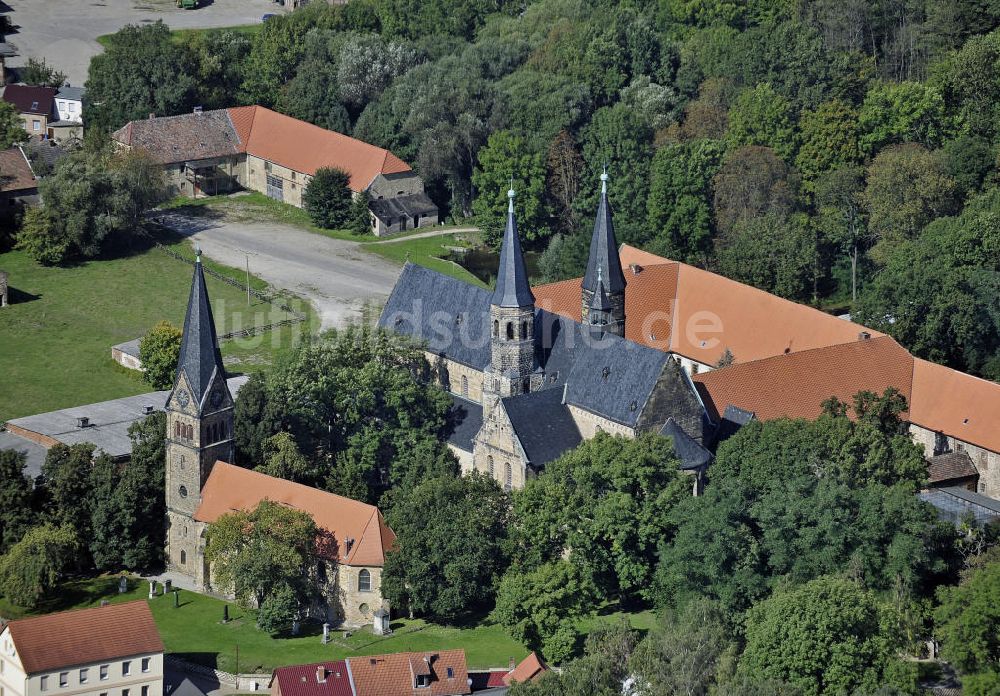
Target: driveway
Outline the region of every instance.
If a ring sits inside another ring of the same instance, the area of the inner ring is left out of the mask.
[[[104,50],[95,40],[99,36],[115,32],[127,24],[143,24],[162,19],[173,29],[213,28],[257,23],[266,12],[283,12],[282,8],[269,0],[201,0],[201,7],[193,10],[176,9],[175,0],[4,0],[13,11],[10,16],[12,24],[20,28],[4,39],[18,49],[18,55],[7,62],[10,67],[22,66],[29,57],[46,58],[50,65],[65,73],[70,84],[83,87],[91,58]]]
[[[164,212],[154,215],[160,223],[190,238],[213,260],[237,268],[244,268],[249,254],[250,272],[276,287],[288,290],[312,302],[319,313],[323,329],[341,327],[353,320],[361,319],[364,306],[371,303],[381,310],[402,269],[382,258],[361,250],[358,242],[337,240],[308,232],[293,226],[271,223],[236,222]]]

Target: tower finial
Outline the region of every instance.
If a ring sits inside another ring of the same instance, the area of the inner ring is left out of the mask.
[[[600,177],[602,184],[602,194],[607,194],[607,184],[609,177],[607,171],[607,166],[605,163],[602,173]]]
[[[195,250],[196,254],[196,263],[200,264],[201,262],[201,250],[200,245],[195,247],[197,248]]]
[[[508,213],[514,213],[514,204],[515,192],[513,186],[513,178],[511,178],[510,188],[507,193],[509,201],[508,206]]]
[[[602,270],[600,266],[598,266],[597,273],[597,284],[599,287],[603,286]]]

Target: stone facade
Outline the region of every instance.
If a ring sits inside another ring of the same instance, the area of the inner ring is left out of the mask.
[[[438,383],[443,389],[477,403],[482,403],[484,392],[484,374],[482,370],[478,370],[458,362],[425,351],[425,358],[435,371]]]
[[[379,174],[370,183],[367,189],[368,196],[374,200],[392,198],[423,193],[424,189],[422,181],[417,175],[411,172],[395,174]]]
[[[996,498],[1000,498],[1000,454],[927,429],[910,423],[909,432],[913,440],[924,449],[925,458],[950,451],[966,452],[969,456],[979,475],[977,491],[985,495]]]
[[[635,430],[573,405],[569,405],[569,410],[583,438],[590,439],[594,437],[600,432],[628,437],[635,437]]]
[[[484,415],[483,425],[475,439],[473,454],[473,470],[488,474],[507,490],[523,488],[529,476],[526,456],[518,441],[517,436],[501,402],[497,399]]]
[[[381,608],[388,608],[381,595],[381,582],[382,568],[373,566],[355,566],[341,565],[337,570],[337,595],[339,613],[338,617],[346,626],[362,626],[372,624],[375,611]],[[368,590],[362,589],[365,585],[362,577],[364,573],[368,573]]]

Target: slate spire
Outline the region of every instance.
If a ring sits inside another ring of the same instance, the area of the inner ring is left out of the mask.
[[[604,313],[609,312],[614,308],[606,292],[602,269],[598,266],[597,273],[597,286],[591,304],[591,309],[595,311]]]
[[[496,285],[491,304],[501,307],[522,307],[533,305],[535,301],[528,279],[528,275],[518,235],[514,207],[515,192],[512,187],[508,192],[509,201],[506,225],[502,242]]]
[[[598,288],[598,268],[601,272],[607,292],[612,295],[624,292],[626,283],[622,269],[615,236],[611,210],[607,197],[608,174],[605,168],[601,176],[602,188],[591,241],[587,270],[582,283],[583,291],[596,292]]]
[[[195,404],[201,405],[216,376],[225,379],[225,372],[218,344],[216,330],[207,292],[201,260],[201,251],[199,247],[196,251],[196,259],[191,289],[183,329],[183,334],[175,380],[175,389],[183,372],[191,391],[191,397]]]

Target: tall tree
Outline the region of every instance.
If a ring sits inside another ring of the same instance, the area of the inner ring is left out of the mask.
[[[91,473],[96,447],[88,442],[69,446],[59,443],[49,449],[42,467],[39,485],[45,520],[56,527],[68,527],[77,531],[82,539],[90,539],[90,512],[93,499],[91,495]]]
[[[840,100],[832,100],[819,105],[815,110],[803,112],[800,122],[802,142],[795,160],[796,166],[803,179],[804,188],[811,192],[815,190],[817,179],[826,173],[837,168],[859,164],[860,158],[858,112],[848,104]]]
[[[14,145],[25,142],[28,138],[28,134],[23,127],[23,121],[15,106],[11,102],[0,101],[0,149],[7,149]]]
[[[865,155],[873,155],[887,145],[910,142],[932,148],[938,145],[953,132],[953,123],[947,114],[942,96],[933,86],[915,82],[881,83],[872,86],[866,95],[859,113],[859,124],[861,132],[860,144]]]
[[[176,371],[182,336],[182,331],[165,320],[159,322],[147,332],[140,342],[139,349],[140,357],[143,367],[143,379],[149,383],[154,389],[168,389],[173,383]]]
[[[12,603],[21,607],[34,608],[52,590],[73,564],[80,544],[78,532],[68,525],[60,527],[45,524],[31,529],[0,559],[0,586],[5,597]]]
[[[584,164],[572,135],[567,130],[561,130],[552,141],[548,149],[546,161],[546,191],[554,211],[555,224],[560,232],[571,232],[575,226],[573,204],[581,187],[581,176]]]
[[[791,161],[796,150],[797,132],[793,118],[793,112],[791,104],[767,83],[760,83],[756,87],[745,89],[738,94],[729,112],[729,128],[727,136],[727,142],[730,148],[749,146],[762,146],[771,148],[787,161]]]
[[[325,229],[339,229],[347,223],[352,199],[352,192],[348,185],[350,176],[345,170],[332,167],[320,167],[310,180],[303,193],[303,204],[314,224]]]
[[[24,471],[26,457],[24,453],[14,450],[0,450],[0,554],[4,553],[21,538],[30,525],[32,514],[31,508],[32,500],[32,482]]]
[[[143,26],[127,25],[109,37],[105,50],[91,61],[86,84],[87,100],[85,113],[88,127],[110,131],[123,125],[128,121],[145,118],[152,113],[162,116],[175,115],[189,110],[195,91],[195,80],[189,71],[189,62],[183,49],[174,42],[166,24],[160,20]]]
[[[382,582],[382,594],[398,609],[451,621],[458,620],[490,603],[507,563],[507,527],[510,510],[510,498],[492,478],[475,473],[469,476],[433,478],[393,497],[387,521],[397,536],[397,549],[387,555]]]
[[[794,181],[790,180],[790,170],[771,148],[758,146],[746,146],[728,152],[712,182],[714,197],[713,206],[716,223],[723,234],[732,231],[737,223],[769,215],[781,219],[791,212],[794,201]]]
[[[995,599],[1000,595],[1000,562],[992,562],[971,573],[968,578],[956,587],[944,587],[939,592],[940,605],[935,612],[936,635],[941,639],[943,656],[953,665],[965,673],[987,672],[1000,673],[1000,610]]]
[[[19,81],[29,85],[34,85],[58,88],[63,86],[66,80],[65,74],[48,65],[47,61],[44,57],[40,60],[29,57],[25,65],[18,69],[18,75]]]

